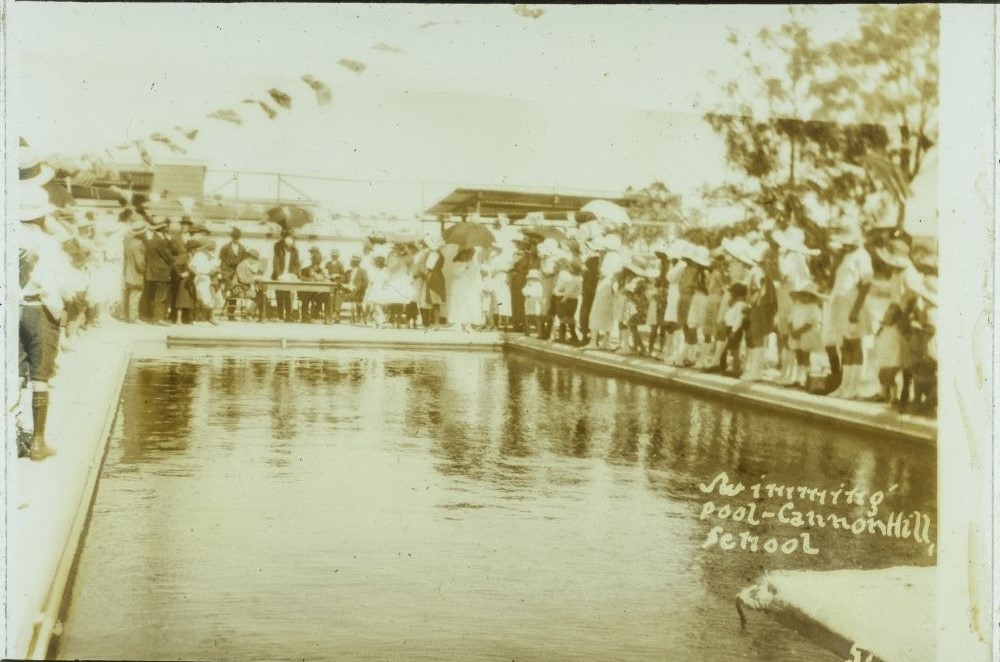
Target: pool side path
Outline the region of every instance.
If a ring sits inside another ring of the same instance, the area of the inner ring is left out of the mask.
[[[741,622],[750,610],[761,611],[847,660],[868,659],[869,653],[884,662],[930,662],[936,658],[936,567],[893,567],[875,570],[779,571],[767,574],[756,584],[742,591],[736,601]],[[748,618],[744,627],[753,628],[754,624]]]
[[[187,348],[208,354],[225,347],[293,351],[298,348],[387,347],[404,349],[501,350],[528,352],[624,376],[645,379],[803,415],[827,419],[920,442],[935,443],[937,426],[933,420],[899,415],[877,404],[841,401],[762,384],[749,384],[717,375],[709,375],[606,352],[592,352],[513,335],[449,330],[375,329],[345,325],[267,324],[228,321],[217,327],[199,323],[190,327],[134,325],[113,321],[72,341],[73,350],[62,352],[52,390],[48,437],[59,454],[38,464],[15,458],[13,444],[8,444],[7,517],[9,544],[7,562],[8,599],[6,657],[43,659],[52,635],[60,630],[58,620],[70,574],[81,541],[130,357],[162,355],[165,347]]]

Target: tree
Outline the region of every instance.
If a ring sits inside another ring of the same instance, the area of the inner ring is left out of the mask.
[[[638,231],[648,240],[662,234],[668,225],[675,224],[680,228],[686,224],[684,211],[681,196],[670,191],[663,182],[657,181],[644,188],[635,191],[631,186],[626,189],[624,197],[627,203],[627,208],[631,219],[640,223]],[[664,227],[655,227],[660,224]]]
[[[836,74],[817,85],[816,90],[826,101],[822,111],[827,118],[861,118],[893,128],[883,161],[877,153],[868,159],[865,167],[897,201],[897,230],[902,228],[910,184],[919,172],[927,151],[937,142],[938,132],[939,70],[938,61],[940,11],[937,5],[924,4],[892,5],[865,5],[860,7],[860,29],[856,38],[832,43],[825,50],[825,54],[836,67]]]
[[[871,215],[870,197],[877,190],[865,166],[866,155],[883,152],[890,141],[884,127],[873,123],[833,122],[825,115],[831,96],[842,94],[840,88],[830,84],[829,47],[815,43],[801,15],[810,8],[791,7],[788,20],[775,30],[764,28],[742,52],[743,72],[722,85],[724,98],[716,111],[706,114],[705,119],[725,140],[727,160],[747,177],[747,181],[720,187],[711,195],[717,199],[746,206],[749,215],[770,218],[782,226],[792,222],[814,230],[816,224],[809,207],[825,207],[827,217]],[[742,46],[736,32],[730,32],[729,43]]]

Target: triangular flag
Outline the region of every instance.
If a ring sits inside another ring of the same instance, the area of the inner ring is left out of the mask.
[[[172,153],[186,153],[186,150],[177,145],[168,137],[160,133],[155,133],[150,136],[151,140],[161,143],[168,147]]]
[[[277,115],[277,111],[265,102],[257,100],[251,99],[245,99],[242,103],[251,104],[255,104],[259,106],[267,115],[269,119],[274,119]]]
[[[400,49],[384,43],[379,43],[371,47],[375,50],[379,50],[401,54],[405,54],[404,50]]]
[[[332,99],[332,94],[330,88],[324,83],[307,74],[302,76],[301,79],[305,82],[316,92],[318,105],[324,105],[330,103]]]
[[[178,126],[173,127],[182,135],[190,141],[194,141],[199,133],[199,129],[184,129]]]
[[[143,141],[141,140],[137,140],[133,142],[138,151],[143,162],[147,166],[152,166],[152,159]]]
[[[208,118],[217,119],[240,125],[242,124],[242,119],[235,111],[227,109],[222,109],[206,115]]]
[[[338,63],[346,68],[358,74],[360,74],[364,72],[367,66],[363,63],[358,61],[346,59],[341,59]]]
[[[287,109],[291,109],[292,104],[292,100],[290,96],[276,88],[272,88],[267,92],[278,105]]]

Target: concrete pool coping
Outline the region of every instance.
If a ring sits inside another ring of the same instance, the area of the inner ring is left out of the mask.
[[[826,420],[922,443],[936,443],[936,421],[899,415],[877,404],[841,401],[762,384],[752,384],[604,352],[592,352],[513,335],[448,330],[376,329],[340,325],[225,323],[216,327],[200,324],[189,327],[137,325],[111,322],[74,340],[74,351],[62,353],[53,386],[48,435],[60,454],[41,463],[17,460],[8,442],[7,501],[8,531],[30,532],[30,540],[7,546],[8,607],[12,596],[29,607],[24,614],[8,608],[5,656],[44,660],[53,635],[58,634],[69,578],[83,537],[129,363],[132,359],[162,355],[163,348],[256,348],[274,350],[360,348],[509,351],[524,352],[618,375],[687,389],[799,415]]]

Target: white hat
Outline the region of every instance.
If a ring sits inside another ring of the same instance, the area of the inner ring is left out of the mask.
[[[622,245],[620,237],[615,234],[607,234],[602,239],[602,246],[605,250],[614,251],[620,250]]]
[[[707,267],[711,266],[712,260],[709,249],[704,246],[693,244],[688,244],[684,257],[702,266]]]
[[[801,227],[795,226],[790,226],[784,230],[776,230],[771,233],[771,236],[780,247],[790,251],[813,256],[818,255],[821,251],[808,248],[805,243],[805,234]]]
[[[734,238],[724,238],[722,242],[723,249],[733,257],[750,266],[754,266],[757,262],[751,255],[752,246],[746,238],[742,236],[738,236]]]
[[[24,222],[33,221],[51,214],[55,210],[55,206],[49,201],[49,193],[39,185],[23,184],[19,188],[19,221]]]
[[[762,240],[755,243],[751,246],[748,252],[748,255],[753,262],[759,263],[763,260],[770,248],[767,242]]]
[[[37,186],[42,186],[52,180],[54,172],[51,168],[41,163],[35,151],[22,140],[19,149],[19,180],[25,184],[31,184]]]

